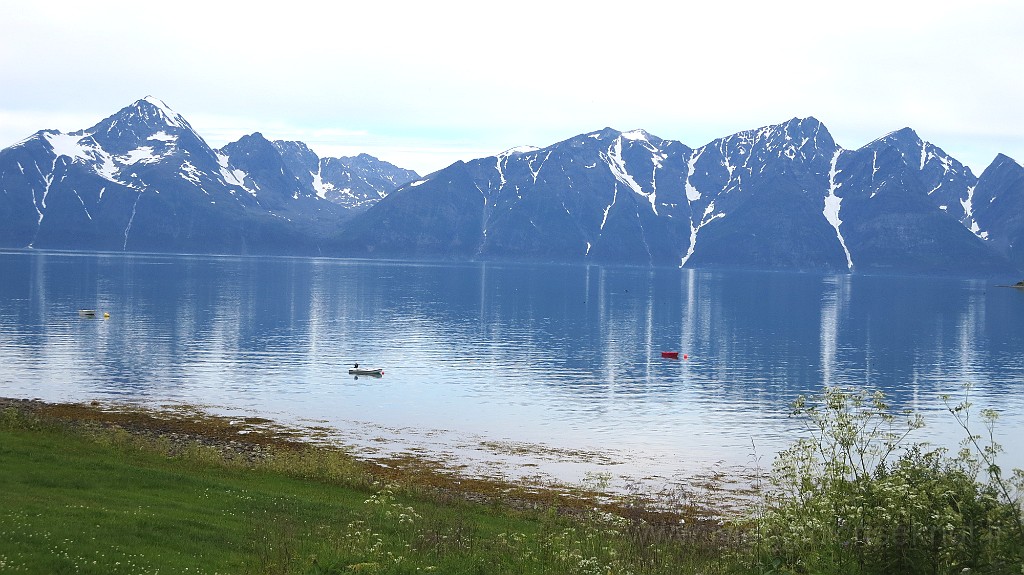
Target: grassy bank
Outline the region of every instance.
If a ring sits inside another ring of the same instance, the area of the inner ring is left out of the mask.
[[[965,430],[964,448],[953,453],[906,439],[925,422],[912,412],[893,412],[880,393],[826,388],[820,397],[796,399],[793,414],[806,420],[809,430],[759,475],[764,489],[743,518],[723,524],[686,505],[653,511],[648,499],[606,501],[588,490],[537,489],[456,476],[414,459],[389,461],[387,465],[354,459],[341,450],[312,446],[258,421],[233,421],[186,412],[158,412],[0,400],[0,573],[385,573],[626,575],[631,574],[731,573],[854,574],[1024,573],[1024,470],[1002,470],[994,430],[998,413],[980,409],[984,434],[970,428],[971,402],[946,400],[951,415]]]
[[[724,531],[715,524],[691,521],[678,528],[678,517],[647,515],[620,507],[618,515],[596,510],[586,496],[516,491],[515,487],[447,481],[442,475],[421,469],[409,471],[357,461],[337,450],[319,449],[263,433],[243,433],[225,420],[132,412],[110,412],[91,406],[64,406],[22,402],[0,410],[0,553],[0,572],[49,573],[566,573],[648,573],[727,572],[736,571]]]

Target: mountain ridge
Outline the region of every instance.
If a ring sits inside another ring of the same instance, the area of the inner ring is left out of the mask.
[[[982,275],[1024,270],[1024,167],[1001,153],[980,176],[906,126],[852,150],[839,147],[824,123],[810,115],[721,137],[696,148],[637,129],[623,132],[609,127],[570,137],[545,147],[517,146],[491,156],[456,162],[424,177],[365,154],[344,158],[321,158],[301,141],[270,140],[257,131],[217,149],[211,148],[183,117],[157,98],[146,96],[88,128],[69,133],[43,129],[0,153],[0,246],[19,248],[87,249],[483,260],[540,261],[690,267],[757,267],[771,269]]]
[[[839,147],[823,123],[810,116],[733,134],[694,148],[638,130],[623,132],[607,128],[563,140],[544,148],[524,148],[452,165],[396,190],[337,238],[344,254],[364,256],[383,251],[392,255],[407,245],[409,253],[422,254],[424,245],[445,245],[432,235],[446,227],[433,224],[434,231],[411,219],[395,221],[396,211],[413,213],[427,206],[395,208],[397,202],[412,202],[432,190],[435,179],[451,187],[451,170],[469,168],[478,200],[464,200],[459,229],[464,229],[467,212],[480,222],[480,233],[472,240],[463,236],[459,249],[429,250],[430,256],[454,259],[526,259],[698,267],[730,266],[924,273],[997,273],[1010,268],[1008,249],[1001,251],[987,248],[987,232],[977,225],[969,197],[983,192],[971,170],[908,128],[893,132],[853,151]],[[531,227],[537,230],[528,242],[517,236]],[[769,204],[775,199],[788,205],[785,211]],[[1024,195],[1024,190],[1010,186],[1010,196]],[[601,241],[609,230],[616,230],[611,241]],[[539,214],[549,215],[543,226],[538,223]]]
[[[68,133],[44,129],[0,152],[0,217],[10,224],[0,228],[0,244],[5,247],[134,251],[144,250],[207,253],[269,253],[320,255],[319,237],[370,205],[364,198],[330,198],[319,194],[302,174],[285,176],[286,158],[257,131],[219,149],[212,148],[181,115],[156,98],[148,95],[85,129]],[[391,182],[373,187],[377,180],[412,178],[416,174],[366,156],[351,172],[368,171],[361,194],[379,197],[390,190]],[[267,162],[278,164],[280,175],[264,169]],[[316,163],[342,162],[346,159],[316,158]],[[321,185],[335,184],[321,177]]]

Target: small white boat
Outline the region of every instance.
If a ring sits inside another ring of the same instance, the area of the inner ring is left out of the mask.
[[[360,375],[377,377],[381,377],[384,372],[382,368],[375,368],[357,367],[355,368],[350,368],[348,371],[349,374],[354,375]]]
[[[96,311],[95,310],[87,309],[79,309],[78,313],[80,317],[89,317],[87,318],[95,317],[96,313]]]

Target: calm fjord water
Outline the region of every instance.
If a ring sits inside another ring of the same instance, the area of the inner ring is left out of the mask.
[[[896,406],[924,410],[929,427],[916,438],[955,445],[960,436],[938,397],[944,392],[960,396],[962,383],[974,384],[973,401],[1003,413],[998,432],[1008,452],[1005,464],[1024,468],[1024,350],[1024,292],[977,281],[836,275],[493,264],[434,264],[306,259],[25,253],[0,253],[0,395],[58,401],[125,401],[156,405],[183,402],[221,413],[257,413],[282,422],[331,427],[340,441],[384,452],[411,449],[502,467],[512,476],[541,471],[572,482],[589,471],[668,478],[716,464],[745,465],[786,445],[802,426],[788,416],[788,404],[800,393],[813,393],[825,383],[883,389]],[[347,369],[355,361],[386,369],[382,379],[348,376]],[[111,313],[108,320],[79,318],[81,307]],[[661,350],[681,351],[689,360],[661,360]]]

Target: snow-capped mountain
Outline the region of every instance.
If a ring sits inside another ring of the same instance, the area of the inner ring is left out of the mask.
[[[972,226],[976,225],[991,246],[1001,253],[1007,254],[1019,270],[1024,270],[1024,167],[1014,160],[1000,153],[983,172],[968,196],[974,220]]]
[[[354,157],[320,158],[302,142],[276,140],[273,144],[288,168],[297,176],[305,189],[311,189],[320,197],[353,209],[368,208],[401,185],[420,178],[415,171],[403,169],[366,154],[360,154]]]
[[[46,129],[0,152],[0,247],[215,253],[272,253],[344,256],[582,262],[693,267],[738,266],[755,268],[910,273],[992,274],[1024,271],[1024,167],[1006,156],[999,156],[981,177],[906,127],[855,150],[841,148],[817,118],[799,118],[721,138],[696,148],[638,130],[622,132],[607,127],[541,148],[523,146],[493,156],[457,163],[424,177],[363,154],[352,158],[320,158],[302,142],[270,141],[258,132],[213,150],[185,119],[158,100],[148,96],[87,129],[68,134]]]
[[[342,231],[336,244],[346,254],[411,257],[524,259],[666,265],[690,267],[737,266],[762,268],[989,274],[1011,270],[1009,239],[1014,232],[998,225],[978,207],[980,197],[1024,198],[1024,189],[1008,175],[997,176],[1002,186],[982,186],[969,169],[905,128],[855,151],[838,146],[822,123],[812,117],[730,135],[696,149],[640,131],[622,132],[610,129],[584,134],[545,148],[522,148],[465,163],[460,162],[400,188]],[[996,210],[1000,202],[986,199]]]
[[[278,149],[258,133],[252,135],[214,151],[182,116],[157,99],[147,96],[87,129],[67,134],[46,129],[0,152],[0,217],[7,223],[0,228],[0,245],[9,247],[233,253],[319,253],[318,237],[342,223],[354,210],[363,209],[373,201],[335,203],[303,179],[305,174],[292,174]],[[367,178],[374,178],[379,171],[405,172],[369,157],[359,166],[368,166]],[[382,185],[376,196],[377,200],[391,189]],[[337,185],[329,180],[321,185]]]

